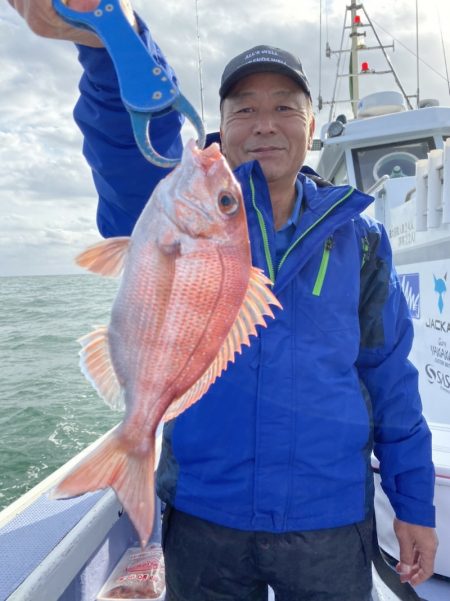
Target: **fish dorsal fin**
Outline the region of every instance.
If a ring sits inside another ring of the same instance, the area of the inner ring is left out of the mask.
[[[111,408],[115,410],[122,410],[124,407],[124,394],[119,382],[111,360],[109,349],[108,336],[108,330],[106,326],[101,326],[92,332],[82,337],[78,341],[82,347],[80,354],[80,367],[82,372],[87,379],[98,393]]]
[[[174,418],[200,399],[226,368],[229,362],[234,362],[236,352],[241,353],[243,345],[250,346],[249,335],[257,335],[256,325],[266,326],[264,315],[274,317],[270,304],[280,307],[281,305],[268,287],[272,283],[259,268],[252,267],[248,287],[242,304],[236,319],[216,357],[201,377],[181,396],[173,401],[164,414],[163,420],[167,421]]]
[[[76,263],[80,266],[95,273],[107,276],[116,277],[120,275],[123,269],[131,237],[113,237],[102,241],[88,248],[76,257]]]

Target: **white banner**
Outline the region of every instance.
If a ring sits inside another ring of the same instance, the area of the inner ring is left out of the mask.
[[[428,421],[450,424],[450,295],[447,291],[450,287],[450,259],[414,264],[398,267],[397,272],[413,318],[415,334],[413,348],[409,357],[419,371],[419,384],[425,415]]]

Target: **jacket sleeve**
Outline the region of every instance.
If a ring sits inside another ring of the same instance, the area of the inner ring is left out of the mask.
[[[367,251],[361,273],[360,315],[361,345],[357,365],[359,374],[371,397],[374,432],[374,453],[379,461],[382,487],[389,499],[398,518],[406,522],[432,527],[435,525],[435,510],[433,505],[434,483],[434,469],[432,461],[431,434],[423,415],[418,386],[418,371],[408,359],[413,339],[413,327],[408,307],[392,262],[392,252],[386,232],[380,224],[373,224],[364,238]]]
[[[97,215],[97,224],[100,232],[104,237],[129,235],[157,183],[167,174],[168,170],[153,165],[144,158],[135,143],[129,116],[121,100],[115,69],[106,49],[89,48],[79,45],[79,61],[84,70],[80,83],[81,94],[74,111],[74,117],[84,137],[83,152],[92,170],[94,182],[99,196]],[[150,127],[151,142],[159,153],[170,158],[181,156],[182,148],[180,130],[183,119],[179,113],[173,111],[152,121]],[[152,40],[144,23],[138,18],[142,40],[157,62],[165,68],[172,80],[176,82],[176,77],[156,44]]]

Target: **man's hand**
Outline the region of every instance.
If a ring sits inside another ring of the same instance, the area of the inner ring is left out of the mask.
[[[103,43],[96,35],[85,30],[73,27],[67,23],[57,15],[52,6],[52,0],[8,0],[9,4],[23,17],[32,31],[38,35],[49,38],[66,40],[92,47],[103,47]],[[82,12],[86,12],[94,10],[99,5],[99,0],[67,0],[66,4],[75,10]],[[128,19],[135,29],[137,29],[136,21],[131,7],[128,0],[121,1],[122,8]]]
[[[394,530],[400,546],[400,560],[396,567],[396,571],[400,574],[400,578],[401,582],[408,582],[412,585],[415,586],[423,582],[433,575],[434,569],[434,562],[438,544],[438,540],[435,530],[431,528],[408,523],[399,520],[395,517],[394,522]]]

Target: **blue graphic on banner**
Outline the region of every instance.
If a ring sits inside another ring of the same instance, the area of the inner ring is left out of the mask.
[[[444,307],[443,294],[447,291],[446,282],[447,276],[447,272],[443,278],[438,278],[433,274],[435,287],[434,290],[438,295],[438,308],[441,315]]]
[[[416,319],[420,319],[420,292],[419,273],[413,273],[411,274],[405,274],[399,275],[399,280],[408,305],[412,318]]]

